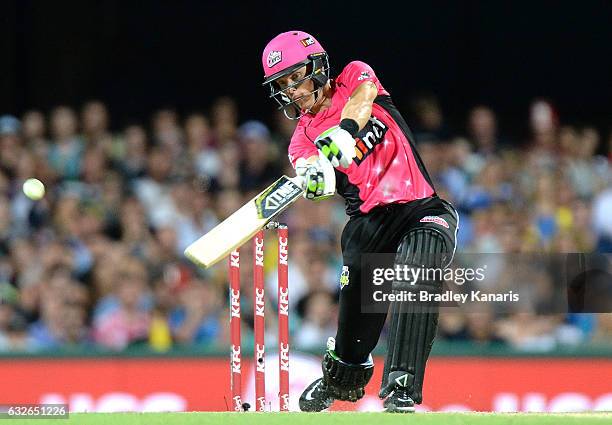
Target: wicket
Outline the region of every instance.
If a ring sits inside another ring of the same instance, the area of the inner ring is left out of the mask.
[[[278,240],[278,315],[279,385],[279,402],[281,411],[289,411],[289,341],[288,304],[288,229],[285,224],[270,222],[264,229],[276,229]],[[265,393],[265,295],[264,272],[264,230],[260,230],[253,239],[253,248],[254,318],[254,356],[256,411],[263,412],[266,404]],[[230,293],[230,327],[231,349],[231,377],[230,384],[234,411],[243,411],[241,376],[240,277],[240,255],[237,248],[230,254],[229,261]]]

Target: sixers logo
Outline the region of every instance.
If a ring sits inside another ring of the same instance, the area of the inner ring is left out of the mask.
[[[282,52],[273,50],[268,53],[267,60],[267,66],[270,68],[282,61]]]

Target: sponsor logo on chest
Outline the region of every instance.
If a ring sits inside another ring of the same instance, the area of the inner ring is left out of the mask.
[[[356,143],[355,149],[356,153],[354,160],[358,165],[374,150],[375,146],[379,144],[383,141],[388,128],[384,123],[372,115],[367,124],[355,137]]]

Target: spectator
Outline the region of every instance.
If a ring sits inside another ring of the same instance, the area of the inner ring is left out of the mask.
[[[500,344],[504,342],[496,333],[495,324],[495,317],[493,313],[490,309],[479,309],[479,311],[471,311],[466,314],[466,333],[467,339],[475,342],[479,344]]]
[[[28,147],[36,157],[46,158],[49,147],[49,141],[46,139],[47,135],[46,120],[42,112],[35,110],[30,110],[25,113],[22,118],[23,124],[23,138]]]
[[[64,309],[65,305],[59,295],[55,294],[48,294],[49,296],[43,298],[41,304],[41,312],[40,319],[30,327],[29,333],[33,346],[37,349],[47,350],[59,348],[66,342],[64,322]]]
[[[146,173],[147,159],[147,135],[143,127],[136,125],[129,125],[124,131],[124,155],[119,161],[118,167],[126,179],[130,180],[143,177]]]
[[[103,152],[111,157],[115,156],[112,136],[109,130],[109,116],[105,104],[98,100],[91,100],[84,105],[81,111],[81,119],[83,134],[82,136],[86,144],[88,149],[95,148]]]
[[[332,293],[325,291],[318,290],[310,293],[306,298],[301,300],[298,310],[302,310],[303,321],[300,326],[300,331],[295,335],[294,344],[299,348],[305,350],[312,350],[317,349],[323,346],[328,337],[335,335],[336,329],[335,330],[336,317],[335,300]]]
[[[241,126],[238,132],[243,151],[242,160],[240,166],[240,188],[245,191],[255,191],[260,190],[280,176],[280,171],[274,162],[273,153],[270,147],[270,133],[267,127],[260,122],[254,121],[248,121]]]
[[[180,216],[175,225],[177,236],[177,252],[179,255],[192,243],[215,226],[219,222],[212,208],[212,202],[210,196],[206,191],[200,190],[195,191],[188,184],[181,186],[185,193],[184,207],[180,212]]]
[[[120,238],[122,246],[126,248],[130,255],[144,259],[149,255],[148,252],[152,243],[152,236],[148,227],[146,215],[143,207],[136,198],[131,197],[124,200],[120,216]]]
[[[134,181],[134,192],[146,210],[148,219],[154,226],[168,223],[176,218],[177,212],[171,195],[171,191],[169,186],[172,163],[167,159],[171,156],[167,149],[160,147],[152,148],[148,158],[147,171],[147,176]]]
[[[603,252],[612,253],[612,189],[606,189],[597,196],[593,205],[593,225],[597,239],[597,252]]]
[[[557,146],[558,115],[552,104],[545,100],[539,99],[533,101],[530,107],[530,127],[532,135],[530,158],[529,156],[530,166],[534,169],[544,168],[548,170],[554,169],[556,164]]]
[[[466,322],[466,316],[463,311],[458,308],[453,308],[451,309],[445,309],[440,312],[439,317],[437,333],[438,338],[448,341],[467,341]]]
[[[11,225],[11,220],[10,203],[7,197],[0,196],[0,252],[4,255],[8,254],[9,250],[10,242],[14,235],[14,229]],[[0,277],[0,281],[2,280]]]
[[[48,161],[60,180],[64,179],[69,180],[77,180],[81,170],[81,160],[83,153],[84,143],[77,135],[78,124],[76,115],[72,109],[66,106],[60,106],[53,110],[51,116],[51,130],[53,138],[52,144],[49,151]]]
[[[14,348],[13,342],[11,340],[10,336],[11,328],[16,319],[17,313],[15,307],[17,303],[17,299],[19,295],[17,289],[0,278],[0,352],[8,351]]]
[[[203,114],[194,113],[187,117],[185,124],[185,129],[190,158],[193,158],[196,172],[201,176],[205,176],[210,179],[217,177],[220,171],[221,163],[217,149],[213,144],[213,136],[208,119]]]
[[[236,103],[231,97],[221,97],[214,102],[211,113],[214,131],[217,143],[217,145],[222,146],[225,144],[234,140],[237,134],[238,114]]]
[[[603,313],[598,315],[597,320],[598,324],[597,329],[593,336],[592,341],[596,343],[600,343],[609,344],[612,339],[612,313]]]
[[[513,189],[511,184],[507,182],[502,162],[496,158],[489,160],[478,175],[469,189],[465,193],[463,200],[462,206],[469,210],[476,210],[490,207],[494,204],[500,202],[506,202],[511,200],[513,195]]]
[[[128,260],[123,265],[112,293],[102,300],[103,304],[99,304],[97,314],[94,318],[94,335],[96,342],[103,346],[116,350],[121,350],[128,346],[146,341],[148,336],[151,317],[150,313],[151,305],[147,287],[146,271],[143,264],[136,260]]]
[[[288,147],[294,131],[297,125],[297,120],[290,120],[286,118],[283,112],[279,110],[274,113],[274,132],[273,136],[274,144],[278,151],[280,156],[284,157],[288,151]]]
[[[178,297],[179,303],[177,307],[170,313],[169,320],[171,330],[175,340],[179,343],[184,344],[213,344],[220,332],[220,328],[221,324],[219,318],[221,299],[210,285],[202,281],[192,281],[186,288],[182,289]]]
[[[435,96],[425,95],[414,100],[412,108],[416,117],[416,122],[414,126],[414,133],[417,143],[444,143],[450,141],[450,135],[448,130],[445,125],[443,113],[438,100]]]
[[[182,131],[179,125],[179,121],[178,114],[172,109],[161,109],[154,114],[152,125],[154,142],[157,146],[161,146],[167,149],[167,152],[171,158],[176,158],[180,153],[182,141]]]
[[[500,143],[498,134],[497,121],[495,114],[489,107],[480,105],[474,108],[470,111],[469,122],[469,135],[476,148],[477,153],[486,157],[498,153]]]
[[[9,115],[0,116],[0,169],[7,177],[12,179],[16,170],[17,164],[21,151],[21,123],[16,117]]]
[[[568,164],[567,175],[578,196],[584,199],[588,199],[592,198],[594,194],[606,185],[609,171],[607,162],[604,158],[595,156],[599,145],[599,133],[593,128],[586,128],[582,130],[574,155],[569,159]]]
[[[217,177],[212,186],[215,191],[220,190],[231,191],[239,189],[240,179],[240,174],[239,165],[241,161],[241,155],[239,147],[235,142],[227,142],[221,147],[219,152],[221,163],[221,169]]]

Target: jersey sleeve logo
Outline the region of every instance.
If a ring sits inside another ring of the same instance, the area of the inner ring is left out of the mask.
[[[354,160],[358,165],[372,152],[376,145],[380,144],[383,141],[388,128],[384,123],[372,115],[367,124],[355,137],[356,143],[355,148],[356,156]]]
[[[361,81],[365,79],[370,78],[370,74],[366,71],[363,71],[357,79],[359,80],[357,81]]]
[[[268,53],[267,60],[267,64],[269,68],[273,67],[273,66],[282,61],[282,52],[273,50]]]

